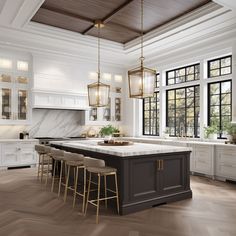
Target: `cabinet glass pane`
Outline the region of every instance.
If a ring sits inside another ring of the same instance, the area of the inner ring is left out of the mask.
[[[109,98],[109,103],[107,107],[103,108],[103,120],[106,121],[110,121],[111,119],[111,113],[110,104],[110,100]]]
[[[97,119],[97,108],[91,108],[89,112],[89,120],[92,121],[96,121]]]
[[[11,119],[11,89],[3,88],[0,91],[1,107],[1,119]]]
[[[0,68],[3,69],[12,69],[12,61],[8,59],[0,58]]]
[[[8,74],[0,73],[0,82],[11,82],[12,80],[11,75]]]
[[[28,62],[24,61],[17,61],[17,70],[22,71],[28,71]]]
[[[115,121],[121,121],[121,98],[115,98]]]
[[[18,119],[21,120],[26,120],[27,118],[27,91],[25,90],[19,90],[18,93]]]
[[[28,78],[23,76],[19,76],[16,78],[16,82],[22,84],[28,84]]]

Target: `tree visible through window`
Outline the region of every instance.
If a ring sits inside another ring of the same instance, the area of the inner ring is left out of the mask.
[[[145,135],[149,135],[158,136],[159,134],[159,92],[154,93],[154,98],[147,98],[143,99],[143,134]]]
[[[226,129],[227,125],[231,122],[232,114],[232,97],[231,80],[227,81],[225,81],[210,83],[208,85],[208,93],[209,97],[208,102],[208,125],[211,126],[217,126],[218,128],[218,135],[219,139],[224,137],[223,133]]]
[[[185,135],[191,137],[199,137],[200,135],[200,96],[200,86],[199,85],[195,86],[187,87],[176,89],[168,90],[167,93],[167,120],[166,125],[169,129],[170,136],[181,136]]]

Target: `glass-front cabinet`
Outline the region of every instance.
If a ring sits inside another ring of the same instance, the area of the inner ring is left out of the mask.
[[[30,81],[29,62],[25,60],[10,59],[0,55],[0,105],[1,103],[0,110],[0,124],[24,124],[28,123],[30,119],[29,98],[29,89]]]

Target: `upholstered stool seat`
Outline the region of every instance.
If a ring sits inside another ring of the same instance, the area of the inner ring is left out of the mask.
[[[87,167],[87,171],[94,173],[101,174],[101,175],[115,173],[117,170],[116,169],[111,167],[106,167],[106,166],[104,167]]]

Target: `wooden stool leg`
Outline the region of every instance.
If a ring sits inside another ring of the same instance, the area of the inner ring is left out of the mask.
[[[99,216],[99,212],[100,200],[100,181],[101,177],[99,173],[98,176],[98,185],[97,200],[97,205],[96,220],[97,225],[99,220],[98,218]]]
[[[50,161],[50,157],[48,157],[47,170],[47,172],[45,184],[47,186],[49,174]]]
[[[64,197],[64,202],[66,202],[68,189],[69,180],[70,172],[70,165],[68,165],[67,175],[66,179],[66,183]]]
[[[43,179],[44,163],[44,153],[42,156],[41,169],[41,183]]]
[[[84,172],[84,179],[83,183],[84,181],[83,195],[83,202],[82,210],[83,214],[85,211],[85,207],[86,193],[86,168],[83,168]]]
[[[115,173],[115,180],[116,192],[117,206],[117,211],[119,215],[119,195],[118,188],[117,177],[117,173]]]
[[[52,192],[53,192],[54,186],[55,177],[56,169],[57,162],[58,161],[54,160],[53,174],[52,182],[51,191]]]
[[[106,200],[107,196],[107,186],[106,175],[104,175],[104,184],[105,198],[105,206],[107,209],[107,198]]]
[[[89,172],[89,178],[88,189],[87,198],[85,210],[85,214],[83,215],[86,215],[87,211],[88,204],[90,192],[91,180],[91,172]]]
[[[76,170],[76,175],[74,181],[75,182],[74,185],[74,194],[73,205],[73,209],[75,206],[77,191],[78,177],[79,168],[77,165]]]
[[[62,179],[63,165],[63,160],[61,160],[60,164],[61,162],[60,170],[59,183],[58,194],[58,198],[60,196],[61,186]]]
[[[40,170],[41,164],[40,166],[41,160],[41,154],[39,154],[38,167],[38,174],[37,178],[39,179]]]

